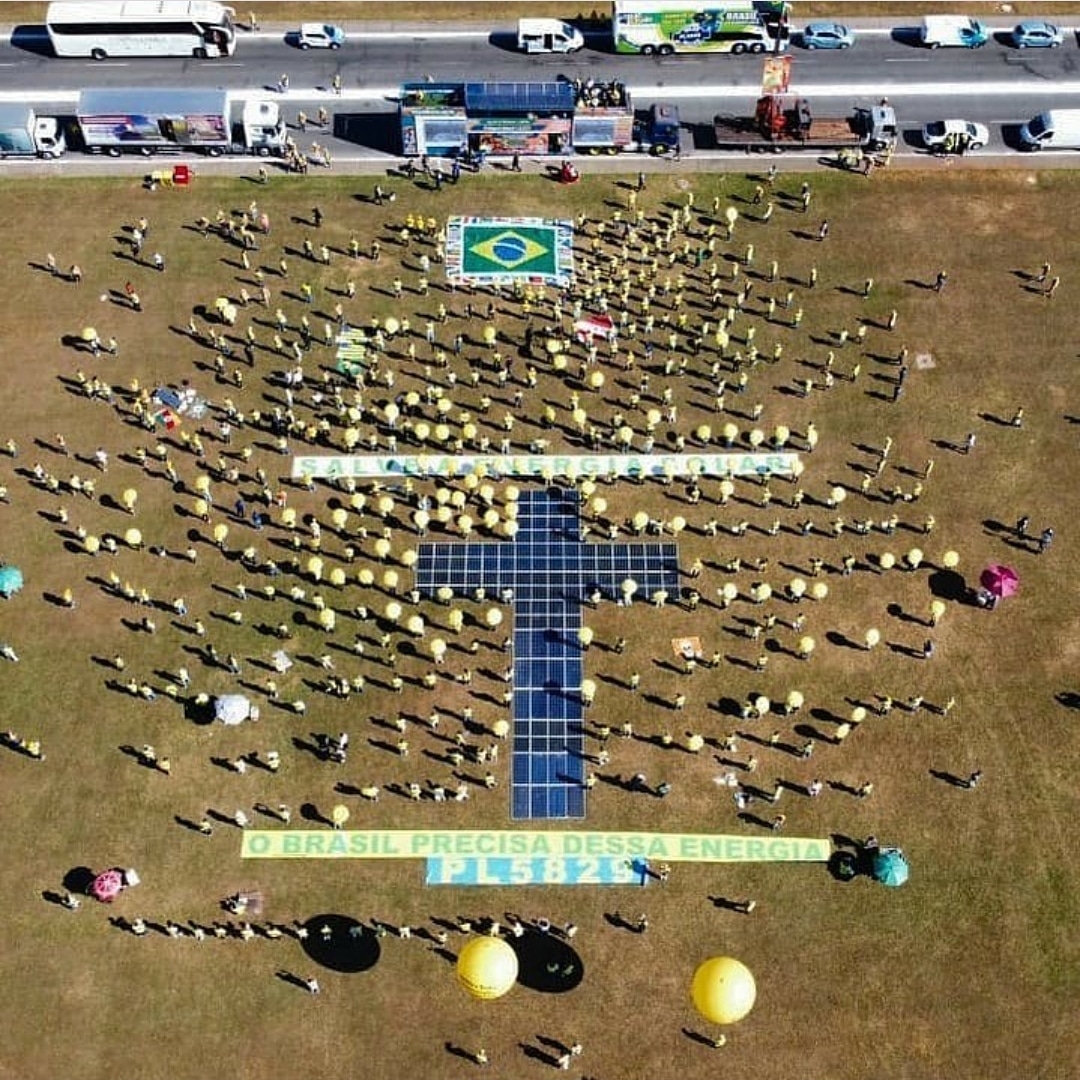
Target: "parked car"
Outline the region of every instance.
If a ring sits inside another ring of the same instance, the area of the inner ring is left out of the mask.
[[[301,25],[297,35],[297,44],[300,49],[319,48],[338,49],[345,43],[345,34],[341,28],[332,24],[305,23]]]
[[[986,145],[989,140],[989,132],[987,127],[981,124],[959,119],[948,119],[929,123],[924,126],[922,134],[924,146],[931,151],[949,153],[962,153],[968,150],[977,150]]]
[[[847,27],[838,23],[824,22],[808,24],[803,30],[801,39],[803,47],[809,50],[820,49],[848,49],[855,43],[855,34]]]
[[[1059,27],[1044,21],[1034,20],[1028,20],[1017,24],[1012,33],[1012,41],[1017,49],[1032,48],[1055,48],[1061,46],[1064,40],[1064,33]]]

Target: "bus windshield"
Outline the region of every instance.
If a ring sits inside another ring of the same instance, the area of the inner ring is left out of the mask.
[[[85,58],[182,56],[203,59],[231,56],[235,48],[234,9],[209,0],[92,0],[85,2],[62,1],[50,4],[46,18],[46,28],[56,56]]]

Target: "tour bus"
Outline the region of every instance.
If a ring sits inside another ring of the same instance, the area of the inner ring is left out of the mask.
[[[614,0],[612,20],[614,47],[617,52],[666,56],[675,53],[720,52],[739,54],[784,51],[789,41],[789,5],[783,0],[707,0],[697,5],[692,0]]]
[[[209,0],[62,0],[50,4],[46,16],[46,27],[56,56],[89,58],[179,56],[203,59],[231,56],[235,48],[234,9]]]

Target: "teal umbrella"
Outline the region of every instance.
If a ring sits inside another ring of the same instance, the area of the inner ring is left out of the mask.
[[[873,861],[871,871],[872,877],[877,881],[889,887],[899,887],[907,881],[909,876],[909,865],[902,851],[897,848],[881,848],[876,854]]]
[[[2,565],[0,569],[0,595],[7,599],[22,589],[24,583],[22,571],[17,567],[12,565]]]

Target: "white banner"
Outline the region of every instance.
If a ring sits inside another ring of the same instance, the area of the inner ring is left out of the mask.
[[[292,463],[292,478],[327,478],[462,477],[468,475],[511,478],[656,477],[794,475],[798,469],[798,454],[793,452],[735,452],[722,453],[623,455],[500,455],[496,454],[458,455],[431,453],[380,455],[323,455],[297,456]]]

